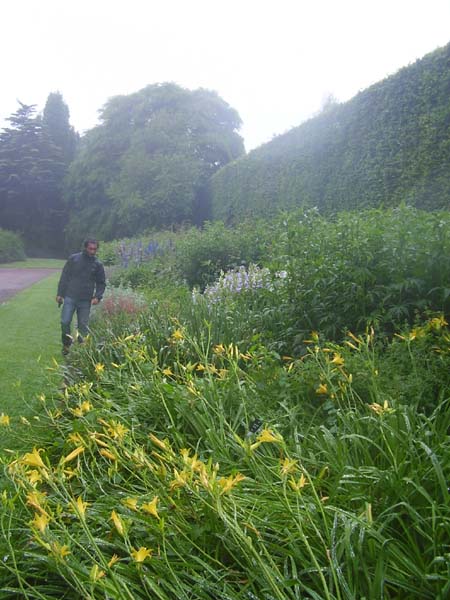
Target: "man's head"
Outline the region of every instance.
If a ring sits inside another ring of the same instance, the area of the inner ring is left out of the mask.
[[[95,256],[96,253],[98,249],[99,245],[98,241],[95,239],[89,238],[84,241],[84,249],[86,253],[90,256]]]

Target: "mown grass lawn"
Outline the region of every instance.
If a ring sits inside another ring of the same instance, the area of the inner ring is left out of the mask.
[[[8,263],[4,263],[0,264],[0,268],[60,268],[64,267],[64,261],[57,259],[30,258],[29,258],[24,261],[17,261]]]
[[[55,300],[55,292],[59,275],[55,273],[26,289],[0,306],[0,413],[10,416],[10,426],[0,428],[0,440],[2,451],[6,448],[21,448],[28,436],[26,430],[31,427],[23,423],[22,417],[37,424],[35,416],[39,414],[39,402],[36,397],[48,388],[52,372],[47,369],[52,366],[54,356],[59,358],[59,313]]]

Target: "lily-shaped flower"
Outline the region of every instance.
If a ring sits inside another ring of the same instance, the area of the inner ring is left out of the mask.
[[[133,497],[130,497],[123,499],[122,502],[126,507],[132,510],[137,511],[138,498]]]
[[[82,500],[81,496],[79,496],[76,501],[72,501],[72,506],[77,514],[79,515],[80,519],[84,520],[85,516],[86,510],[89,504],[86,502]]]
[[[281,466],[281,473],[284,477],[285,476],[292,472],[296,470],[298,463],[298,461],[294,459],[290,459],[287,457],[282,461]]]
[[[50,520],[49,516],[45,513],[40,513],[42,514],[35,514],[33,521],[30,522],[30,525],[37,529],[42,533],[44,532],[47,527]]]
[[[0,425],[3,426],[9,426],[10,424],[10,418],[9,416],[2,413],[0,416]]]
[[[40,455],[41,449],[33,448],[33,451],[24,455],[20,461],[23,464],[31,466],[45,469],[47,468],[42,459]]]
[[[135,562],[140,563],[144,562],[147,558],[151,557],[153,551],[152,550],[145,547],[140,547],[139,549],[131,551],[131,555]]]
[[[335,352],[333,358],[330,362],[335,365],[340,366],[344,365],[344,359],[339,353]]]
[[[155,496],[152,501],[144,504],[141,507],[142,510],[147,513],[150,514],[156,518],[159,519],[159,515],[157,509],[157,505],[159,501],[159,497]]]
[[[91,569],[89,577],[91,582],[95,582],[99,580],[101,578],[105,576],[105,571],[100,569],[99,565],[95,563]]]
[[[234,487],[240,482],[246,479],[246,477],[240,473],[237,473],[234,477],[230,475],[229,477],[225,478],[218,478],[218,482],[222,489],[220,493],[225,493],[229,491]]]
[[[95,372],[97,375],[98,376],[104,373],[105,365],[101,363],[97,363],[94,368],[95,368]]]
[[[69,462],[77,457],[85,451],[85,447],[80,446],[76,448],[60,461],[60,464],[65,464]]]
[[[123,537],[125,534],[125,526],[121,517],[117,514],[115,510],[114,509],[111,513],[111,520],[112,520],[115,527],[119,534]]]
[[[325,383],[321,383],[316,389],[316,394],[321,395],[326,395],[328,392],[327,384]]]

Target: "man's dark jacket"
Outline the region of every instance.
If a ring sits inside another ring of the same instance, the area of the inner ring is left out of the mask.
[[[70,255],[63,269],[59,283],[57,296],[73,298],[79,300],[91,299],[95,297],[101,300],[106,286],[105,279],[105,273],[103,265],[95,256],[90,256],[85,251]]]

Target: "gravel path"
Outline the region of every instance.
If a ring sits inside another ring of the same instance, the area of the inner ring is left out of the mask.
[[[9,298],[40,280],[56,272],[61,271],[61,269],[39,268],[20,269],[0,268],[0,303],[4,302]]]

